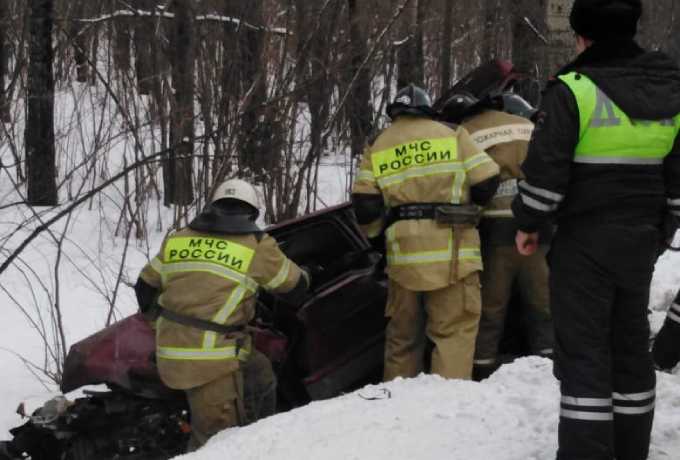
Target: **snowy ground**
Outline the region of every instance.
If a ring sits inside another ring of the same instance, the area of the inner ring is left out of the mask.
[[[415,379],[400,379],[381,385],[368,387],[332,400],[313,403],[297,410],[275,416],[246,427],[227,430],[217,435],[200,451],[177,458],[184,460],[219,460],[224,458],[293,460],[304,459],[344,460],[353,459],[390,460],[436,459],[495,460],[546,460],[554,457],[559,406],[559,392],[557,382],[551,375],[551,361],[534,357],[519,360],[503,367],[489,379],[481,383],[445,380],[436,376],[421,376]],[[676,460],[680,447],[680,377],[659,373],[658,400],[650,460]],[[383,398],[375,400],[365,400],[361,396]]]

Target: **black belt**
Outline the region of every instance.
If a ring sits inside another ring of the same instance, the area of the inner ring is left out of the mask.
[[[177,313],[165,308],[160,307],[160,316],[173,322],[198,329],[211,331],[226,335],[236,332],[242,332],[246,329],[246,325],[225,325]]]
[[[448,203],[411,203],[397,206],[390,209],[388,220],[388,226],[395,222],[400,220],[423,219],[428,219],[433,220],[442,225],[459,226],[478,226],[480,215],[480,208],[474,205],[464,205]]]
[[[414,203],[410,204],[406,204],[397,206],[390,208],[390,221],[416,219],[435,219],[436,215],[436,208],[440,206],[451,206],[451,203]]]

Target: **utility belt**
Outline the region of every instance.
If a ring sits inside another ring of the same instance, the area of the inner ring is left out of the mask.
[[[451,226],[458,225],[464,225],[477,226],[481,218],[481,210],[478,206],[472,205],[460,205],[448,203],[411,203],[397,206],[390,208],[388,215],[388,225],[400,220],[429,219],[434,220],[438,223]]]
[[[159,309],[159,315],[164,318],[173,322],[198,329],[216,332],[220,334],[228,335],[237,332],[243,332],[247,329],[245,325],[224,325],[210,321],[204,320],[190,316],[180,314],[159,306],[156,307]]]

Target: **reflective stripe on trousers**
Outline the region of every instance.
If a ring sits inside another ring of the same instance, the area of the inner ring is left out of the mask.
[[[649,413],[654,409],[655,403],[655,391],[654,389],[645,392],[633,393],[613,393],[612,398],[592,398],[576,397],[565,395],[561,396],[561,407],[560,416],[568,419],[587,421],[610,421],[614,419],[614,414],[629,415],[640,415]]]

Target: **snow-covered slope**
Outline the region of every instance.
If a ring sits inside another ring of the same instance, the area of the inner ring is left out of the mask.
[[[554,457],[559,406],[559,387],[551,372],[551,360],[532,357],[504,366],[490,378],[481,383],[445,380],[437,376],[423,375],[414,379],[400,379],[384,384],[373,386],[327,401],[316,402],[302,408],[265,419],[248,427],[230,429],[218,434],[202,450],[177,458],[184,460],[221,460],[227,458],[246,460],[272,459],[281,460],[317,459],[330,460],[364,459],[377,460],[449,459],[478,460],[546,460]],[[680,377],[659,373],[657,408],[650,460],[672,460],[680,457]]]

